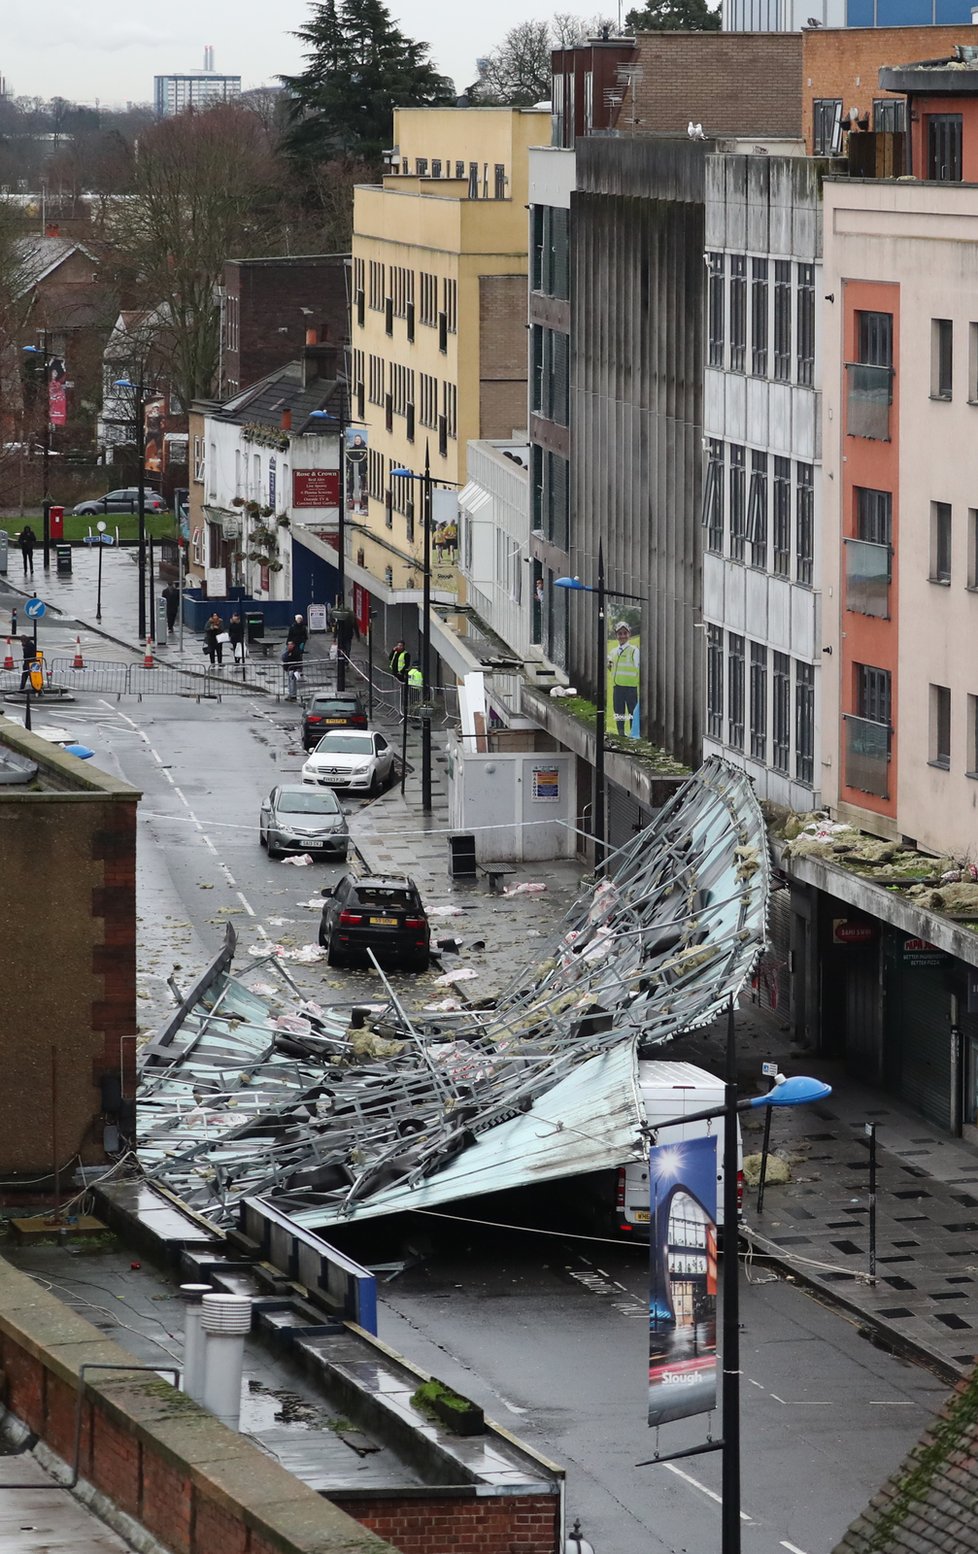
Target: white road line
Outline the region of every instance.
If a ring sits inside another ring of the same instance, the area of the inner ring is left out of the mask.
[[[869,1400],[870,1406],[884,1406],[905,1407],[916,1406],[912,1400]]]
[[[249,916],[254,917],[255,913],[254,910],[242,892],[237,891],[237,895],[243,907]]]
[[[204,843],[215,856],[217,855],[217,850],[215,845],[211,839],[203,832],[203,828],[199,821],[197,823],[201,832]]]
[[[722,1499],[721,1495],[713,1491],[672,1462],[661,1464],[675,1475],[706,1495],[716,1503],[722,1505]],[[752,1518],[741,1509],[740,1516],[741,1520],[748,1523],[752,1523]],[[797,1551],[797,1554],[803,1554],[803,1551]]]
[[[805,1554],[805,1552],[792,1543],[781,1539],[780,1546],[789,1552],[787,1554]]]
[[[219,864],[220,869],[231,886],[236,888],[236,881],[230,871],[226,864],[225,865],[222,860]]]
[[[188,800],[179,785],[179,784],[174,783],[174,791],[183,804],[190,810],[190,805]]]
[[[163,760],[161,756],[154,747],[150,746],[150,753],[161,767],[163,764]]]

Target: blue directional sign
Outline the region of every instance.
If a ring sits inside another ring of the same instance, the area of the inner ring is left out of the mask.
[[[32,620],[39,620],[46,614],[46,604],[41,599],[34,597],[27,602],[24,608],[24,612],[27,617]]]

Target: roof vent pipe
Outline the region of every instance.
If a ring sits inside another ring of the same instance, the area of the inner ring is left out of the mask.
[[[184,1322],[183,1391],[196,1402],[203,1403],[204,1343],[201,1328],[201,1304],[203,1296],[212,1292],[212,1285],[200,1283],[188,1283],[180,1285],[180,1293],[186,1307]]]
[[[231,1429],[237,1430],[239,1426],[245,1339],[251,1328],[252,1303],[249,1297],[223,1294],[208,1294],[203,1297],[201,1321],[204,1343],[204,1370],[203,1405]]]

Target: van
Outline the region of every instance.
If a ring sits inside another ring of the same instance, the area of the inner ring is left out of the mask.
[[[724,1081],[691,1063],[640,1059],[638,1063],[638,1081],[649,1127],[658,1129],[656,1143],[674,1143],[713,1134],[717,1140],[717,1226],[723,1225],[723,1143],[724,1121],[722,1117],[669,1127],[660,1126],[664,1121],[724,1104]],[[650,1213],[649,1168],[646,1158],[633,1160],[618,1168],[615,1180],[615,1226],[619,1233],[634,1239],[647,1239]],[[738,1216],[741,1211],[743,1199],[743,1148],[740,1123],[738,1118]]]

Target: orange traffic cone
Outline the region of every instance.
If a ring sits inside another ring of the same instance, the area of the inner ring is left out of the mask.
[[[145,668],[154,668],[154,662],[152,648],[152,640],[149,633],[146,638],[146,645],[143,666]]]
[[[76,636],[76,641],[75,652],[73,660],[72,669],[85,669],[85,665],[80,643],[80,636]]]
[[[8,636],[6,640],[6,648],[3,666],[3,670],[12,670],[15,668],[11,648],[11,640]]]

